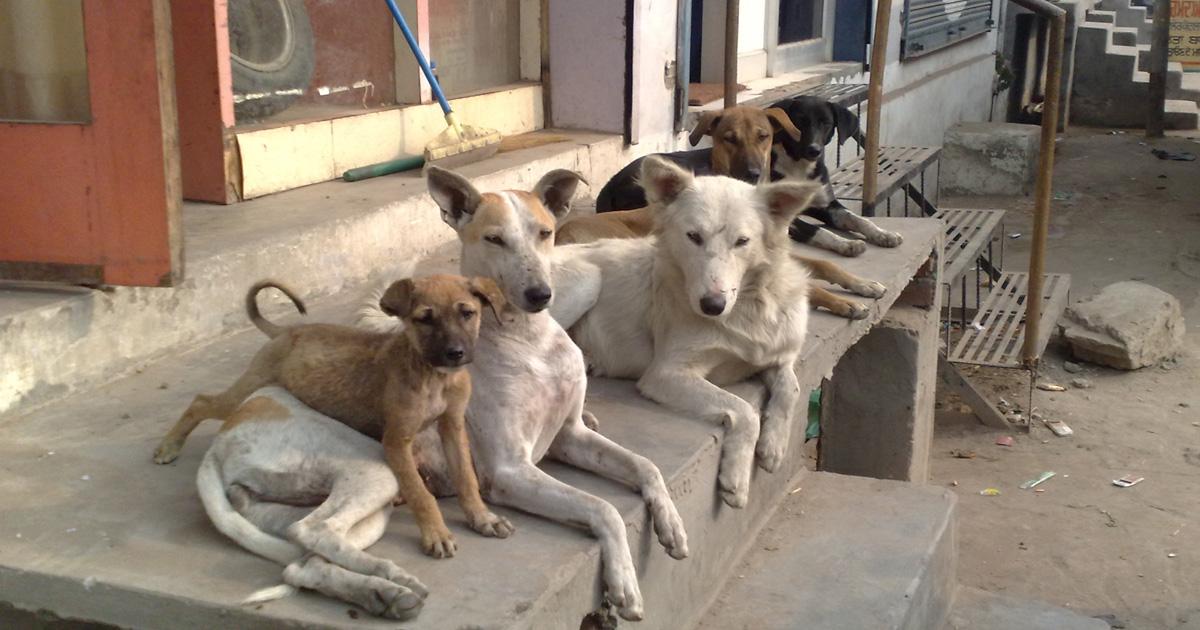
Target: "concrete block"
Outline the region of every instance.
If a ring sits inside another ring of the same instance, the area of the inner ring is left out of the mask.
[[[814,472],[803,480],[801,491],[788,496],[763,529],[753,550],[746,556],[696,630],[932,630],[940,627],[956,591],[956,497],[946,489]]]
[[[1040,129],[1036,126],[1011,123],[968,122],[955,125],[946,131],[941,161],[940,185],[942,194],[961,195],[995,195],[1030,194],[1033,189],[1039,152]]]
[[[921,482],[928,480],[929,454],[933,431],[938,345],[938,315],[941,306],[935,303],[932,307],[924,308],[898,304],[893,306],[883,320],[843,356],[823,392],[823,413],[820,464],[821,470],[845,474]]]
[[[1148,284],[1134,281],[1125,281],[1108,285],[1095,295],[1067,309],[1064,315],[1063,334],[1075,357],[1086,361],[1116,368],[1129,370],[1156,364],[1161,361],[1176,356],[1182,346],[1185,329],[1180,303],[1174,296]]]

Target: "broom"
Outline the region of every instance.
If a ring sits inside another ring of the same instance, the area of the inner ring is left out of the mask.
[[[425,163],[446,167],[468,163],[490,157],[498,151],[501,137],[498,131],[464,125],[458,122],[444,94],[425,57],[394,0],[385,0],[403,35],[429,83],[432,91],[443,111],[447,125],[446,129],[426,145],[424,152]]]

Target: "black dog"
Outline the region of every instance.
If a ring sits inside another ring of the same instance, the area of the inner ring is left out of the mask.
[[[826,186],[828,204],[807,209],[802,214],[836,228],[860,233],[869,243],[885,247],[896,247],[903,239],[898,233],[882,230],[869,220],[849,212],[834,196],[829,183],[829,173],[824,161],[824,149],[837,135],[839,145],[857,134],[859,126],[858,117],[845,107],[817,97],[799,96],[779,101],[770,107],[783,110],[799,134],[799,138],[780,129],[773,134],[771,158],[771,179],[812,179],[822,181]],[[606,183],[597,198],[597,212],[637,209],[647,205],[644,192],[634,179],[640,171],[640,158],[625,167]],[[824,248],[846,256],[856,256],[864,252],[866,247],[862,241],[844,238],[798,217],[791,227],[790,234],[794,240]],[[712,148],[658,154],[700,175],[730,175],[715,172]],[[699,128],[691,134],[691,144],[696,145],[703,134]],[[719,117],[707,119],[705,129],[714,128]]]

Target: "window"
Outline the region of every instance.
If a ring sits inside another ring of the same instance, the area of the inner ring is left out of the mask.
[[[779,0],[778,15],[778,44],[787,44],[822,37],[823,8],[824,0]]]
[[[915,58],[990,30],[993,24],[992,15],[993,0],[906,0],[902,18],[901,59]]]

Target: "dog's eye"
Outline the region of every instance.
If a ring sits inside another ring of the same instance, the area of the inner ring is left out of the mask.
[[[772,135],[767,132],[763,131],[760,131],[758,135],[759,140],[764,140],[770,137]]]
[[[539,232],[539,235],[542,240],[546,240],[553,236],[553,230],[544,229]]]
[[[461,310],[460,313],[463,320],[470,320],[475,314],[475,312],[471,310]]]
[[[497,235],[489,235],[484,237],[484,240],[495,245],[503,247],[506,244],[503,238]]]
[[[737,139],[736,135],[731,133],[732,134],[726,134],[723,139],[727,142],[732,143],[736,143]]]
[[[435,318],[433,311],[425,311],[420,317],[415,320],[417,323],[424,324],[434,324]]]
[[[687,238],[697,245],[703,245],[703,239],[700,234],[694,231],[691,231],[686,234]]]
[[[741,247],[746,245],[749,241],[748,237],[743,236],[736,239],[735,244],[734,242],[734,247]]]

